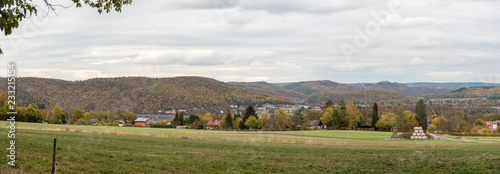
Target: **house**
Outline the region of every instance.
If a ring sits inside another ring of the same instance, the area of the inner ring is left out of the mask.
[[[500,127],[500,120],[495,120],[497,121],[485,121],[485,125],[486,127],[492,129],[496,129],[499,125]]]
[[[97,119],[90,119],[89,124],[92,125],[96,125],[99,120]]]
[[[210,120],[207,124],[207,126],[219,126],[220,124],[221,123],[217,120],[214,121]]]
[[[307,127],[311,127],[322,128],[327,126],[325,125],[323,125],[320,120],[307,120],[306,123],[306,129]]]
[[[134,121],[134,125],[149,125],[150,119],[148,118],[138,118]]]

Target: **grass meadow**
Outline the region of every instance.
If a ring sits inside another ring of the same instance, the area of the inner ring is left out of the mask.
[[[79,126],[73,125],[57,125],[26,123],[16,123],[16,167],[7,166],[8,122],[0,122],[0,146],[0,153],[4,154],[0,164],[0,173],[50,173],[52,164],[52,151],[53,139],[57,137],[57,173],[64,173],[451,173],[497,173],[500,169],[500,142],[498,138],[479,138],[469,137],[459,140],[438,140],[418,141],[390,139],[391,132],[352,131],[309,131],[275,132],[223,131],[163,129],[124,127]]]

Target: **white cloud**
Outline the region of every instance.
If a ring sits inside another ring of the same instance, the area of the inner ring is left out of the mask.
[[[434,47],[439,45],[439,41],[434,40],[430,40],[428,37],[422,36],[417,39],[416,38],[413,42],[413,46],[412,44],[413,47],[422,48],[429,48]]]
[[[410,62],[411,65],[421,65],[426,63],[427,62],[423,59],[419,57],[414,57],[416,58],[413,58]]]

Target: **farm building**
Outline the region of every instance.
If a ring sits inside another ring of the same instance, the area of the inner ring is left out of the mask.
[[[500,124],[500,120],[496,120],[498,121],[485,121],[485,126],[488,128],[492,129],[496,129]]]
[[[90,119],[89,124],[92,125],[96,125],[99,120],[97,119]]]
[[[311,127],[315,128],[314,127],[318,128],[322,128],[323,126],[323,125],[320,120],[307,120],[306,123],[306,127]]]
[[[138,118],[134,121],[134,125],[148,125],[149,123],[149,118]]]

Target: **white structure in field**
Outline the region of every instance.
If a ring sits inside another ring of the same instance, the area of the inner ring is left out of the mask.
[[[411,140],[425,140],[429,138],[425,135],[425,134],[422,128],[423,127],[414,127],[414,133],[412,133]]]

